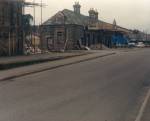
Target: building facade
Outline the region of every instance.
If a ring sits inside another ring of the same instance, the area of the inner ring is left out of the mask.
[[[23,5],[21,3],[24,1],[22,0],[17,0],[19,1],[13,0],[1,0],[0,3],[0,56],[9,56],[13,55],[22,54],[23,52],[23,34],[22,21],[23,9]]]
[[[113,23],[114,24],[110,24],[102,21],[97,18],[99,18],[99,14],[96,9],[91,9],[87,12],[89,12],[89,16],[86,16],[80,13],[81,12],[80,10],[81,6],[77,1],[74,6],[73,4],[74,11],[73,11],[66,9],[57,13],[52,17],[45,22],[43,24],[41,27],[41,31],[42,49],[46,50],[55,51],[65,50],[76,49],[81,49],[86,46],[94,49],[99,48],[100,50],[103,44],[108,47],[112,47],[115,43],[114,41],[116,40],[114,36],[118,36],[121,40],[121,36],[124,40],[124,33],[128,33],[131,32],[127,29],[117,26],[115,19]]]

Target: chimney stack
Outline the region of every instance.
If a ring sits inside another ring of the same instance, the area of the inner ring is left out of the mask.
[[[74,11],[76,14],[80,14],[81,4],[80,6],[79,2],[75,2],[75,5],[73,5],[74,9]]]
[[[97,21],[98,19],[98,14],[100,13],[96,12],[98,11],[92,8],[89,10],[89,15],[90,19]]]

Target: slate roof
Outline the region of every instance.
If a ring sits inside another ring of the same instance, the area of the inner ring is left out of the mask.
[[[81,15],[83,14],[78,14],[70,10],[66,9],[62,10],[64,11],[59,11],[65,16],[66,20],[65,18],[65,24],[69,24],[84,25],[88,25],[89,20],[89,16]],[[52,19],[56,16],[54,16],[52,17],[42,24],[45,25],[49,25],[60,24],[58,23],[54,20]],[[59,13],[58,11],[57,15]]]
[[[86,16],[82,14],[78,14],[73,11],[66,9],[64,9],[64,10],[57,13],[52,17],[42,24],[45,25],[55,25],[59,24],[57,25],[62,24],[58,22],[57,23],[55,19],[58,14],[63,14],[61,15],[65,16],[65,24],[74,24],[78,25],[87,26],[89,25],[89,18],[90,20],[89,16]],[[113,24],[108,23],[103,21],[98,20],[95,24],[96,24],[95,28],[94,27],[90,29],[95,29],[96,31],[96,29],[101,30],[99,29],[108,30],[112,30],[113,28]],[[124,32],[128,32],[131,31],[127,29],[119,26],[117,26],[117,30],[124,31]]]
[[[88,25],[89,19],[89,17],[81,14],[78,14],[70,10],[65,9],[61,12],[66,16],[67,16],[66,24],[71,24],[84,25]]]

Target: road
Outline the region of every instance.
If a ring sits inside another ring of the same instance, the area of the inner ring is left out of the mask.
[[[113,55],[84,62],[63,67],[30,75],[17,78],[3,82],[0,82],[0,121],[133,121],[137,113],[140,106],[140,101],[139,100],[144,91],[145,85],[150,78],[150,68],[149,64],[150,60],[150,50],[146,49],[128,52],[123,52]]]

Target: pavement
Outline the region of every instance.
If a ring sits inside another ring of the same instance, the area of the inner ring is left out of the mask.
[[[93,52],[85,51],[69,51],[71,52],[67,52],[57,53],[56,52],[50,53],[38,54],[34,55],[22,56],[6,57],[1,57],[0,60],[0,70],[8,69],[13,68],[14,68],[22,66],[31,65],[35,64],[49,61],[53,61],[61,59],[64,59],[72,57],[86,55],[86,54],[90,54]]]
[[[135,121],[142,104],[141,101],[144,94],[145,96],[145,86],[149,83],[150,77],[150,67],[148,66],[150,61],[150,49],[145,49],[141,50],[127,52],[123,52],[104,57],[96,56],[96,52],[94,59],[90,59],[86,61],[81,61],[80,63],[76,63],[69,65],[62,66],[58,68],[50,69],[43,71],[6,80],[0,82],[0,121]],[[70,60],[67,59],[57,62],[57,64],[65,61],[67,63],[71,61],[86,58],[82,56]],[[34,68],[39,68],[38,64],[30,66],[26,68]],[[9,70],[4,73],[0,75],[0,77],[6,73],[8,75],[10,74]],[[45,67],[49,64],[42,63],[41,66]],[[26,69],[22,66],[19,71]],[[87,56],[93,56],[95,55],[91,54]],[[146,108],[149,109],[147,104]],[[11,71],[17,71],[16,69]]]
[[[99,50],[101,51],[91,51],[87,52],[71,53],[67,53],[55,55],[45,55],[41,56],[40,54],[38,57],[38,55],[27,57],[27,59],[26,60],[24,56],[22,57],[17,57],[17,59],[14,58],[16,57],[3,59],[0,61],[3,66],[11,64],[18,63],[22,65],[23,62],[28,61],[34,62],[35,61],[45,60],[46,58],[46,62],[44,63],[42,63],[20,67],[7,70],[4,70],[0,71],[0,81],[3,81],[14,78],[31,74],[48,70],[56,68],[67,65],[78,63],[84,61],[101,57],[106,56],[112,55],[116,53],[117,52],[112,51],[108,51],[102,50],[104,51]],[[51,61],[51,60],[55,60],[56,61]],[[6,63],[5,61],[6,59]],[[53,59],[54,58],[56,59]]]
[[[57,60],[69,58],[73,57],[86,55],[91,54],[97,52],[103,52],[101,53],[108,52],[106,53],[111,52],[109,53],[118,51],[121,52],[121,51],[125,52],[137,50],[137,48],[130,49],[124,48],[120,48],[122,49],[115,49],[101,50],[97,50],[85,51],[77,50],[75,51],[71,50],[73,51],[68,51],[60,53],[55,52],[40,54],[24,56],[20,56],[6,57],[1,57],[0,60],[0,70],[4,70],[18,67],[24,66],[31,65],[35,64],[40,63],[51,61],[55,61]]]

